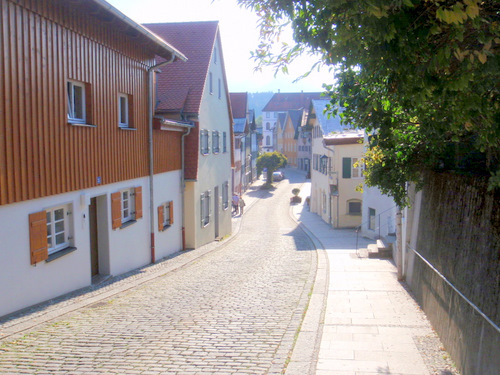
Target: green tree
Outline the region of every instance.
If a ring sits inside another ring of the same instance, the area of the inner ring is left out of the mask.
[[[286,166],[287,162],[287,158],[282,153],[276,152],[270,152],[261,154],[256,160],[257,170],[257,175],[261,174],[264,168],[267,168],[267,178],[266,185],[270,185],[273,181],[273,172],[282,167]]]
[[[447,169],[490,174],[490,188],[500,187],[500,106],[499,102],[500,78],[500,1],[493,0],[239,0],[240,4],[255,10],[260,17],[261,42],[254,54],[259,66],[270,65],[283,70],[294,58],[303,53],[317,53],[320,57],[318,63],[328,65],[334,73],[332,80],[325,88],[332,97],[331,112],[342,106],[342,121],[364,129],[371,134],[369,148],[365,158],[366,168],[365,180],[370,185],[377,185],[384,192],[393,196],[399,205],[406,205],[406,181],[420,182],[422,172],[427,169]],[[291,23],[296,45],[281,44],[278,54],[273,52],[282,29]]]

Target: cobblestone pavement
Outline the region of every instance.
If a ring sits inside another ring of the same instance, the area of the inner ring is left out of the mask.
[[[279,374],[285,368],[306,308],[316,269],[316,254],[309,239],[288,216],[290,191],[300,184],[290,185],[286,180],[279,183],[276,190],[265,193],[262,199],[245,212],[238,235],[215,250],[187,264],[137,286],[24,332],[24,336],[14,335],[0,342],[0,374],[270,374]]]

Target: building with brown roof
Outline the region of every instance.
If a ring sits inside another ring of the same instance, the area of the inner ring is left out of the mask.
[[[186,137],[183,158],[185,186],[184,193],[184,223],[186,248],[195,248],[231,233],[231,212],[229,201],[231,189],[231,170],[233,163],[233,138],[232,117],[218,21],[204,22],[162,23],[143,25],[176,48],[182,49],[189,60],[182,64],[174,62],[157,79],[156,114],[162,121],[173,120],[191,123],[195,126]]]
[[[290,110],[303,110],[308,111],[312,99],[320,99],[323,95],[320,93],[306,93],[302,92],[298,93],[284,93],[278,92],[271,98],[262,111],[263,123],[263,139],[262,150],[265,152],[271,152],[275,150],[277,143],[273,134],[275,129],[278,118],[280,113],[285,113]]]

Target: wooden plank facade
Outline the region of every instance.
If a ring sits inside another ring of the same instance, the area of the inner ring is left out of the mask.
[[[147,69],[154,64],[155,51],[134,30],[122,25],[108,13],[102,12],[92,1],[26,0],[0,0],[0,205],[23,201],[140,177],[148,175]],[[181,135],[175,132],[155,131],[155,174],[181,169]],[[84,83],[89,95],[87,96],[88,126],[77,126],[67,123],[67,85],[68,79]],[[118,93],[123,93],[131,96],[133,129],[120,129],[118,125]]]

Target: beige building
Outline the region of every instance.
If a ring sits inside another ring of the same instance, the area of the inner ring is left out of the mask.
[[[311,179],[312,185],[311,210],[321,216],[323,220],[327,222],[336,228],[346,228],[360,226],[362,219],[362,193],[355,189],[363,182],[362,165],[359,163],[363,154],[363,131],[347,131],[313,140],[313,154]]]

